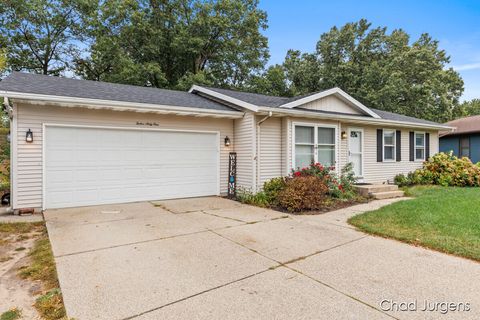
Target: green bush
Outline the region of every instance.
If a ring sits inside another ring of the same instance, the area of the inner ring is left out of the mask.
[[[279,178],[274,178],[265,182],[263,187],[263,191],[270,206],[278,206],[278,193],[284,189],[286,185],[285,178],[283,177],[277,177]]]
[[[411,179],[407,176],[403,174],[399,174],[394,177],[394,184],[398,185],[400,187],[408,186],[412,184]]]
[[[328,196],[329,189],[325,180],[316,176],[295,176],[286,179],[285,188],[278,193],[278,201],[280,206],[290,212],[297,212],[307,210],[313,210],[320,209],[324,206]]]
[[[243,203],[257,206],[262,207],[270,207],[270,205],[266,195],[263,191],[255,193],[248,189],[243,188],[239,188],[236,193],[236,198],[239,202]]]
[[[451,153],[438,153],[432,157],[427,161],[425,161],[422,168],[410,173],[406,177],[402,175],[397,175],[395,178],[395,183],[401,186],[406,185],[424,185],[431,184],[444,186],[473,187],[480,187],[480,166],[472,163],[467,157],[459,158]]]

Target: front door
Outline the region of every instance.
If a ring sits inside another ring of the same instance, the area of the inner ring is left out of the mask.
[[[349,131],[348,150],[349,160],[347,160],[353,164],[353,170],[356,177],[363,177],[363,130],[359,129],[350,129]]]

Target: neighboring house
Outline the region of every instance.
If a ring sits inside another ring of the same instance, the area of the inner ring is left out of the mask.
[[[368,108],[338,88],[293,98],[286,98],[196,86],[185,92],[19,73],[13,73],[0,83],[0,94],[6,98],[11,116],[12,146],[12,201],[14,209],[29,207],[41,209],[226,194],[230,151],[237,153],[237,185],[257,191],[269,179],[290,174],[292,168],[306,166],[312,161],[335,166],[337,172],[349,162],[353,162],[355,172],[360,181],[368,183],[391,182],[396,174],[409,172],[420,167],[425,159],[438,151],[438,130],[448,130],[448,126],[410,117]]]
[[[458,157],[469,157],[473,163],[480,162],[480,115],[467,117],[448,122],[446,125],[457,128],[454,131],[440,132],[440,152],[448,152],[453,151],[453,154]]]

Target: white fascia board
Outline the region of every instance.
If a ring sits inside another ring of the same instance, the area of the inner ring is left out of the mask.
[[[110,109],[118,111],[150,112],[157,113],[173,113],[189,115],[219,116],[235,118],[239,118],[243,117],[243,113],[238,111],[219,110],[195,108],[153,104],[129,102],[95,99],[60,96],[46,95],[6,91],[0,91],[0,95],[11,99],[15,99],[32,103],[40,104],[53,103],[61,105],[100,109]]]
[[[442,125],[426,124],[403,121],[397,121],[378,118],[375,119],[371,118],[351,115],[317,113],[300,110],[293,109],[289,109],[273,108],[263,107],[259,111],[264,113],[271,112],[275,115],[295,116],[300,117],[318,119],[331,119],[339,121],[344,120],[345,122],[362,124],[367,125],[391,125],[400,127],[417,128],[422,128],[436,130],[453,130],[453,127]]]
[[[258,106],[248,103],[242,100],[237,99],[224,94],[219,93],[213,90],[196,85],[193,85],[188,92],[190,93],[199,92],[224,101],[251,111],[254,112],[258,112]]]
[[[374,112],[354,98],[336,86],[335,88],[330,89],[314,94],[305,97],[279,106],[281,108],[289,108],[289,109],[311,102],[331,95],[335,95],[339,96],[353,105],[353,106],[374,118],[379,119],[380,117]]]

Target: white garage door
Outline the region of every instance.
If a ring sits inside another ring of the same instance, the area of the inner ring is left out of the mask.
[[[132,130],[47,126],[45,142],[45,208],[55,208],[151,200],[214,195],[219,194],[219,139],[215,133],[180,132],[176,131]]]

